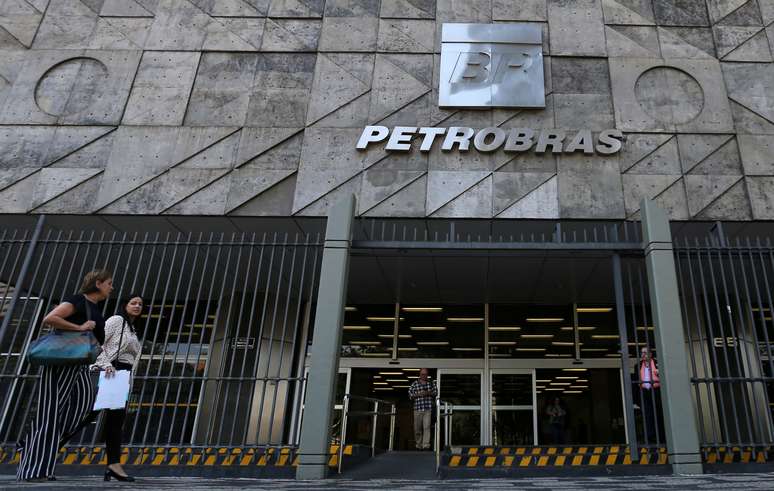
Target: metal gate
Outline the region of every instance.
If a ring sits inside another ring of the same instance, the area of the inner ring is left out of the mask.
[[[130,292],[142,293],[146,306],[138,330],[143,347],[140,364],[135,368],[123,440],[129,448],[156,447],[228,447],[292,445],[300,423],[297,416],[302,397],[304,359],[309,333],[311,299],[315,299],[322,245],[321,236],[281,233],[134,233],[47,229],[41,218],[35,230],[0,229],[0,446],[11,451],[24,433],[35,410],[38,370],[24,361],[29,344],[46,330],[41,324],[42,317],[65,296],[76,292],[84,273],[97,267],[113,270],[115,293],[103,306],[105,317],[116,312],[119,299]],[[92,447],[100,441],[97,422],[69,445]]]
[[[722,233],[700,240],[685,240],[675,244],[675,255],[689,355],[689,363],[702,445],[713,446],[767,447],[774,444],[774,425],[772,419],[772,399],[774,395],[774,325],[772,321],[774,274],[774,247],[768,239],[737,238],[731,243]]]

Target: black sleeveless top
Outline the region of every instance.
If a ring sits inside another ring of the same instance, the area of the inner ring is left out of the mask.
[[[82,294],[74,294],[62,300],[73,305],[75,309],[74,313],[64,320],[77,325],[81,325],[89,320],[94,321],[96,325],[93,331],[92,331],[99,343],[103,345],[105,338],[105,320],[102,315],[102,303],[92,303]]]

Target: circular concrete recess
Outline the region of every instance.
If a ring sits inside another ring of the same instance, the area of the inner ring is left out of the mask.
[[[659,122],[673,124],[682,124],[690,122],[700,114],[704,105],[704,96],[702,88],[694,78],[682,70],[668,67],[655,67],[642,73],[635,84],[635,95],[637,101],[644,112]]]
[[[98,60],[91,58],[79,57],[63,61],[52,67],[39,79],[35,92],[35,100],[38,107],[48,114],[55,116],[65,116],[79,113],[89,108],[95,100],[101,96],[108,78],[108,70],[104,64]]]

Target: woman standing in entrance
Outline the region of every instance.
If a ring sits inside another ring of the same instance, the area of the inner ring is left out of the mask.
[[[48,479],[53,480],[58,449],[72,437],[92,410],[96,394],[89,373],[89,368],[86,364],[73,366],[44,366],[38,385],[38,398],[36,415],[25,438],[21,442],[21,459],[17,473],[17,480],[35,481]],[[72,331],[92,331],[99,343],[104,343],[105,322],[101,312],[101,303],[108,298],[113,289],[112,274],[106,270],[94,270],[85,275],[79,293],[66,298],[43,319],[43,324],[56,329]]]
[[[137,294],[131,294],[121,303],[118,314],[111,317],[105,322],[105,341],[103,345],[103,350],[96,361],[95,366],[106,372],[106,377],[111,378],[117,370],[126,370],[131,371],[137,364],[141,351],[141,344],[137,336],[135,328],[136,322],[142,313],[143,305],[143,298]],[[105,409],[104,434],[107,456],[107,466],[104,477],[105,481],[115,478],[120,481],[135,481],[132,477],[128,476],[120,464],[121,450],[121,438],[126,409]]]

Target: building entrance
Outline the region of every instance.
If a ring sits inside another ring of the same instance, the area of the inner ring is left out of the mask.
[[[436,381],[440,399],[453,405],[448,442],[442,439],[442,445],[461,446],[491,445],[505,447],[543,445],[624,445],[627,441],[623,387],[625,378],[614,360],[587,361],[580,367],[564,361],[532,361],[511,363],[523,366],[531,364],[532,368],[484,368],[483,362],[444,359],[402,360],[399,364],[368,360],[342,360],[347,367],[340,369],[339,384],[349,384],[349,394],[392,402],[397,406],[392,446],[396,450],[410,450],[415,448],[412,407],[407,391],[411,383],[417,379],[419,368],[428,368],[431,379]],[[347,442],[370,444],[372,428],[368,418],[352,418],[348,423]],[[389,419],[383,418],[377,429],[379,449],[388,449]],[[339,431],[341,419],[341,402],[336,405],[334,427]],[[352,401],[352,407],[358,410],[368,410],[368,403]],[[336,395],[342,397],[345,389],[339,388]]]

